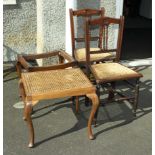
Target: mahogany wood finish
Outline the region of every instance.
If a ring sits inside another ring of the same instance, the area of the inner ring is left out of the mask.
[[[69,10],[70,16],[71,32],[72,49],[72,54],[73,58],[75,58],[76,42],[85,42],[85,30],[83,30],[83,36],[81,39],[81,37],[79,38],[75,37],[75,31],[76,27],[74,22],[74,18],[77,17],[83,17],[84,23],[87,19],[91,19],[94,16],[100,17],[104,17],[105,10],[106,9],[102,8],[98,10],[90,9],[75,10],[71,9]],[[98,47],[102,46],[101,45],[102,39],[99,35],[99,33],[97,36],[93,36],[89,39],[92,41],[98,41]],[[84,62],[77,62],[80,64],[85,65],[86,63],[86,61],[82,61]],[[76,61],[78,61],[77,59]]]
[[[107,17],[102,17],[95,19],[88,19],[86,20],[85,35],[86,53],[86,57],[87,65],[91,62],[90,58],[90,54],[101,53],[99,52],[103,53],[112,52],[116,52],[116,57],[112,59],[116,62],[119,62],[121,53],[122,39],[123,35],[124,23],[124,17],[122,16],[121,15],[119,19],[115,18]],[[90,51],[91,31],[91,27],[94,26],[98,26],[100,30],[100,38],[101,36],[103,42],[100,42],[100,46],[101,50],[97,51]],[[116,49],[109,49],[108,46],[109,32],[109,28],[111,25],[115,25],[118,26],[118,30],[117,45]]]
[[[21,76],[22,69],[23,67],[26,71],[30,72],[39,71],[51,70],[56,69],[62,69],[70,67],[76,66],[76,62],[75,61],[72,57],[62,50],[58,50],[60,51],[54,51],[46,53],[38,54],[19,55],[18,54],[16,66],[18,75],[19,75],[20,78]],[[60,64],[49,66],[30,66],[28,62],[29,60],[33,60],[45,58],[51,57],[54,56],[58,56],[60,61]],[[65,60],[69,61],[65,63]]]
[[[75,29],[74,18],[75,16],[79,17],[82,16],[84,21],[86,21],[86,19],[90,19],[94,16],[99,16],[103,17],[105,12],[105,10],[106,9],[102,8],[99,10],[87,9],[77,10],[69,9],[70,16],[71,32],[72,49],[72,55],[75,59],[75,53],[74,55],[75,49],[75,44],[76,40],[78,42],[83,42],[85,41],[85,37],[83,34],[83,38],[76,38],[75,35]],[[94,40],[98,40],[99,38],[99,36],[94,37],[96,36],[93,37],[90,39]]]
[[[90,140],[93,140],[94,138],[94,134],[93,136],[92,129],[90,127],[94,118],[94,116],[96,112],[99,105],[99,101],[97,96],[94,92],[93,94],[89,94],[85,95],[91,100],[92,100],[92,104],[93,103],[91,112],[88,123],[88,135]]]
[[[92,108],[88,122],[88,136],[90,140],[94,139],[94,138],[91,127],[92,122],[94,118],[94,115],[99,105],[98,98],[96,94],[96,90],[94,86],[91,84],[87,78],[80,69],[74,68],[71,70],[73,71],[77,70],[77,75],[79,71],[80,72],[79,77],[84,79],[87,81],[83,81],[81,84],[79,83],[77,84],[81,85],[83,85],[83,82],[88,82],[89,84],[84,86],[83,88],[80,86],[75,88],[71,86],[70,88],[71,89],[64,89],[60,88],[60,90],[54,88],[54,91],[48,91],[47,93],[42,93],[41,95],[40,91],[45,92],[44,91],[48,85],[46,83],[45,86],[42,80],[42,89],[41,91],[40,89],[38,93],[35,92],[34,94],[28,90],[27,86],[31,88],[33,91],[33,84],[32,80],[30,83],[29,80],[30,78],[33,79],[33,75],[29,72],[20,74],[22,75],[22,76],[21,80],[23,84],[21,86],[24,91],[25,89],[27,93],[24,94],[23,90],[22,92],[23,100],[25,104],[24,109],[24,120],[27,122],[29,130],[29,142],[28,147],[33,147],[34,145],[34,129],[31,117],[32,109],[32,107],[36,105],[36,100],[41,100],[48,99],[59,98],[69,96],[76,96],[76,108],[76,112],[78,112],[78,98],[77,96],[80,96],[85,95],[92,100]],[[51,80],[51,76],[55,78],[55,73],[54,75],[51,70],[50,72],[49,70],[48,73],[51,72],[52,75],[48,76],[50,74],[46,74],[47,72],[48,71],[46,71],[41,74],[45,74],[46,78],[49,82]],[[68,84],[72,85],[72,81],[71,83],[69,80],[66,84],[67,84],[67,87],[69,87]],[[60,69],[59,72],[59,74],[60,72],[66,69]],[[40,73],[41,72],[38,72],[36,74],[38,73],[38,78]],[[66,75],[71,77],[71,75],[67,73],[68,74]],[[65,86],[65,83],[65,81],[64,80],[63,86]],[[66,76],[63,77],[62,75],[61,80]],[[38,85],[40,82],[39,80]],[[73,81],[74,84],[75,81]],[[51,87],[52,89],[52,84]],[[24,96],[25,94],[25,98]]]
[[[86,50],[86,60],[90,70],[93,75],[94,75],[96,83],[98,97],[100,97],[100,92],[99,94],[100,89],[100,85],[103,85],[108,83],[111,84],[111,88],[109,90],[109,94],[108,101],[106,102],[114,101],[118,102],[119,101],[126,100],[131,101],[131,103],[133,107],[133,111],[134,115],[136,114],[136,110],[138,105],[139,85],[139,80],[142,76],[143,75],[139,73],[119,64],[120,54],[122,42],[123,29],[124,23],[124,17],[122,16],[118,19],[107,17],[101,17],[97,19],[87,19],[86,22],[85,36]],[[101,52],[108,51],[108,28],[110,24],[117,24],[119,25],[118,38],[116,52],[116,56],[114,60],[116,62],[109,62],[103,63],[101,62],[96,64],[92,64],[90,59],[90,55],[96,51],[90,53],[90,49],[91,27],[95,25],[96,26],[103,29],[103,46]],[[126,96],[120,93],[117,94],[121,96],[121,98],[115,98],[115,93],[117,93],[115,90],[115,83],[118,81],[128,81],[129,79],[133,79],[135,80],[135,84],[130,84],[130,82],[126,82],[135,90],[133,96]],[[98,109],[95,115],[95,120],[97,119]]]
[[[34,145],[35,134],[32,120],[31,115],[33,110],[33,106],[35,106],[38,102],[40,100],[59,98],[68,96],[76,98],[76,112],[80,111],[79,110],[78,97],[84,95],[88,97],[92,102],[92,107],[90,115],[88,122],[88,136],[90,140],[94,139],[94,137],[91,126],[96,111],[99,105],[98,97],[97,97],[96,93],[96,89],[91,83],[84,73],[78,68],[72,68],[71,61],[75,66],[74,61],[75,60],[66,53],[62,51],[57,51],[53,53],[41,54],[20,56],[18,57],[17,66],[17,70],[20,77],[19,84],[20,96],[21,96],[24,103],[24,109],[23,118],[27,123],[29,131],[29,142],[28,147],[33,147]],[[71,68],[65,69],[66,65],[62,64],[60,65],[64,65],[63,69],[58,65],[48,67],[44,69],[45,68],[39,67],[42,69],[32,69],[33,67],[28,65],[27,60],[33,60],[37,58],[48,57],[52,55],[60,55],[62,61],[59,62],[65,62],[64,59],[68,59],[69,67]]]

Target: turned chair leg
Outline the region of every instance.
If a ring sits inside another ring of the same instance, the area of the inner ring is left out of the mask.
[[[112,101],[114,98],[115,97],[114,92],[116,86],[115,82],[111,82],[111,88],[109,89],[108,100],[108,101]]]
[[[133,107],[133,113],[136,118],[136,112],[138,105],[139,89],[139,79],[136,80],[135,91],[135,97]]]

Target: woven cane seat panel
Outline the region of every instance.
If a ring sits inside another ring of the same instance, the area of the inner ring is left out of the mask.
[[[77,61],[86,61],[86,53],[85,48],[80,48],[82,49],[76,49],[75,52],[75,57]],[[113,56],[111,55],[113,54],[107,53],[100,53],[102,54],[98,53],[100,54],[91,54],[90,56],[90,60],[93,61],[101,59],[105,59]],[[98,51],[101,49],[99,48],[90,48],[90,51]]]
[[[70,69],[54,70],[50,71],[36,72],[22,73],[22,78],[25,90],[27,96],[30,96],[37,95],[55,92],[61,92],[67,90],[71,90],[71,92],[78,89],[87,88],[92,88],[93,86],[91,83],[84,74],[79,68]]]
[[[91,66],[92,68],[92,70],[95,76],[98,80],[101,80],[106,82],[107,81],[113,81],[126,79],[133,78],[137,78],[142,76],[142,75],[133,70],[126,67],[120,64],[116,63],[104,63],[100,64],[96,64]]]

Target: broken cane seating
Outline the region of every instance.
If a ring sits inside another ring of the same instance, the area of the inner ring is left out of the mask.
[[[78,68],[72,68],[70,63],[69,63],[66,68],[66,64],[56,65],[44,68],[40,67],[40,71],[38,66],[36,72],[36,68],[30,67],[25,59],[30,59],[32,55],[23,56],[19,56],[17,64],[17,69],[20,76],[20,91],[22,98],[24,102],[24,121],[25,119],[28,125],[30,137],[29,142],[29,147],[33,147],[34,145],[34,130],[32,121],[31,116],[33,106],[35,106],[38,102],[35,101],[48,99],[59,98],[68,96],[72,97],[73,96],[78,96],[85,95],[92,100],[92,108],[88,122],[88,133],[89,139],[94,139],[94,137],[92,131],[91,126],[94,116],[95,113],[99,104],[97,95],[96,94],[96,89],[91,83],[82,71]],[[63,55],[69,60],[70,60],[68,63],[72,62],[73,64],[74,60],[64,52],[62,51],[57,51],[57,54],[62,56]],[[45,54],[42,55],[38,54],[37,55],[33,55],[36,58],[42,58],[40,57],[47,55]],[[76,111],[78,111],[78,100],[76,100]],[[53,67],[55,69],[50,69]],[[46,54],[49,56],[49,53]],[[57,69],[55,68],[58,67]],[[24,71],[27,70],[26,72]]]

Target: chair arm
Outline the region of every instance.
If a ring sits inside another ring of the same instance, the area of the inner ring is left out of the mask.
[[[17,58],[16,66],[17,72],[19,76],[20,77],[21,77],[22,69],[23,68],[27,71],[29,71],[30,66],[29,65],[25,59],[24,59],[22,55],[18,55]]]
[[[76,62],[67,62],[69,63],[54,65],[50,66],[40,67],[36,66],[32,67],[29,68],[29,72],[42,71],[52,70],[63,69],[70,67],[73,67],[77,65]]]
[[[23,58],[26,60],[33,60],[37,59],[46,58],[59,55],[59,52],[61,51],[54,51],[52,52],[43,53],[37,54],[33,54],[23,55]]]
[[[16,69],[17,67],[17,72],[20,78],[21,76],[22,68],[23,68],[27,71],[29,72],[40,71],[52,70],[59,69],[65,69],[65,68],[77,66],[77,62],[68,54],[64,51],[62,50],[58,50],[60,51],[56,51],[40,54],[34,54],[22,55],[18,55],[17,60]],[[51,57],[52,56],[59,56],[59,61],[61,58],[61,60],[65,60],[65,59],[69,62],[61,61],[60,62],[60,64],[53,65],[49,66],[31,66],[30,63],[26,62],[29,60],[33,60],[38,59]]]

